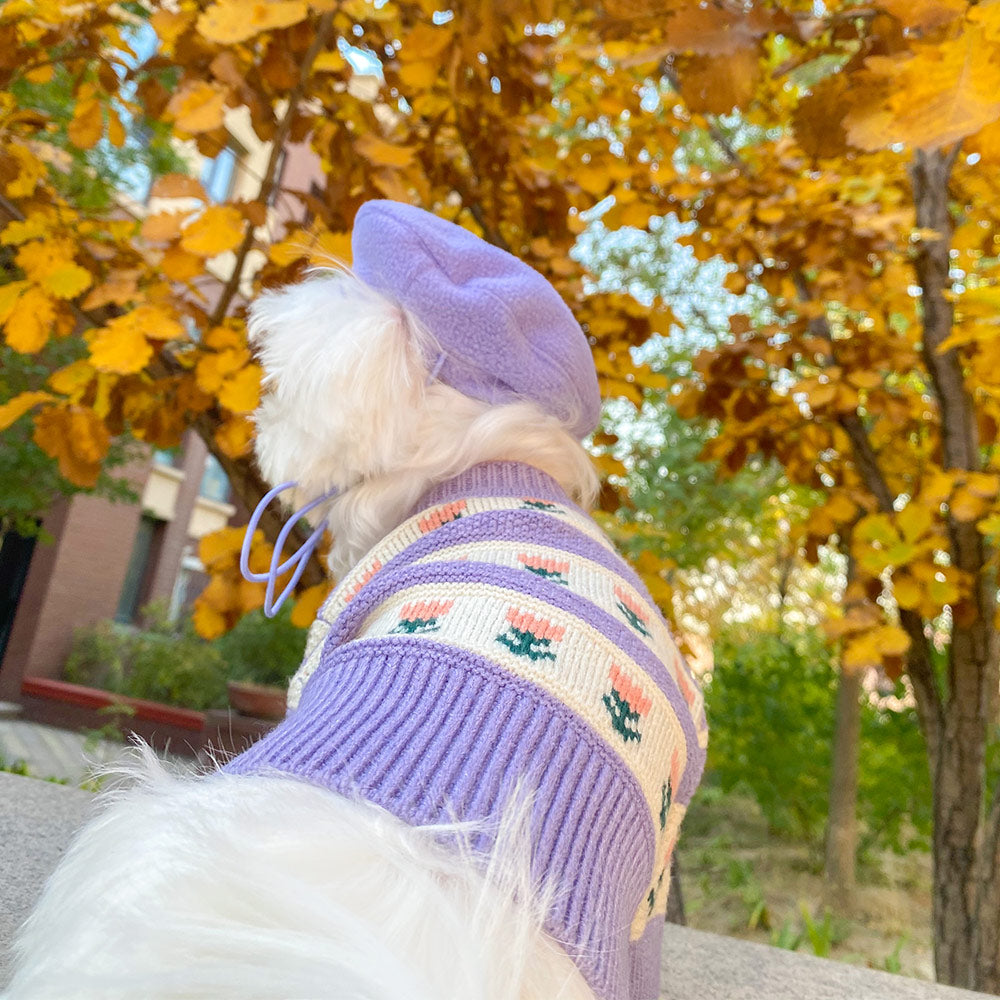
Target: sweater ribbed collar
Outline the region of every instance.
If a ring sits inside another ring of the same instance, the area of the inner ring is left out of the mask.
[[[477,464],[449,480],[438,484],[423,496],[414,508],[411,515],[439,504],[476,497],[522,497],[542,500],[576,508],[565,492],[552,477],[539,469],[524,463],[504,461]]]

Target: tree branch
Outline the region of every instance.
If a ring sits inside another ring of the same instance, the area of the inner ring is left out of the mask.
[[[329,10],[319,21],[314,38],[303,59],[297,83],[288,96],[286,107],[272,142],[269,160],[262,179],[257,200],[266,206],[277,183],[277,169],[300,101],[304,94],[314,62],[327,43],[332,27],[334,12]],[[240,286],[247,257],[253,245],[256,226],[247,219],[243,239],[237,251],[234,266],[212,313],[210,321],[213,326],[218,325],[225,317]]]

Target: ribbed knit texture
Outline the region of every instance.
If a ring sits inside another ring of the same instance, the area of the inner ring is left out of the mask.
[[[284,772],[348,795],[360,795],[411,824],[495,820],[516,790],[532,792],[532,874],[553,892],[555,902],[546,929],[565,947],[600,1000],[652,1000],[658,993],[660,947],[672,852],[683,816],[703,769],[707,736],[700,693],[645,587],[591,520],[572,504],[551,478],[527,465],[488,462],[434,489],[407,520],[378,544],[338,586],[311,629],[304,662],[290,689],[290,714],[284,723],[226,766],[231,772]],[[488,837],[475,847],[488,851]]]

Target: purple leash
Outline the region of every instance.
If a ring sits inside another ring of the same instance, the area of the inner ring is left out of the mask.
[[[265,616],[273,618],[297,584],[326,529],[325,518],[315,529],[303,545],[283,563],[279,563],[285,543],[297,523],[314,508],[337,495],[336,488],[308,503],[292,514],[282,527],[274,547],[270,565],[266,573],[254,573],[249,566],[249,559],[253,537],[263,513],[269,504],[278,494],[297,485],[293,480],[276,486],[263,496],[250,518],[243,541],[240,559],[240,569],[244,578],[251,582],[263,582],[267,584],[263,608]],[[277,578],[294,568],[292,576],[282,592],[275,599],[274,591]]]

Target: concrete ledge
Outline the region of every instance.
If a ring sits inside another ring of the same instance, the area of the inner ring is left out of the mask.
[[[948,988],[676,926],[668,925],[664,947],[662,1000],[956,1000],[981,998],[985,995]],[[9,973],[9,944],[13,933],[32,906],[49,871],[56,865],[75,829],[83,823],[93,808],[92,794],[28,778],[0,773],[0,989],[6,984]]]
[[[59,861],[73,833],[86,819],[92,809],[94,796],[90,793],[45,781],[0,772],[0,989],[7,983],[10,962],[9,947],[14,931],[28,914],[47,876]]]

